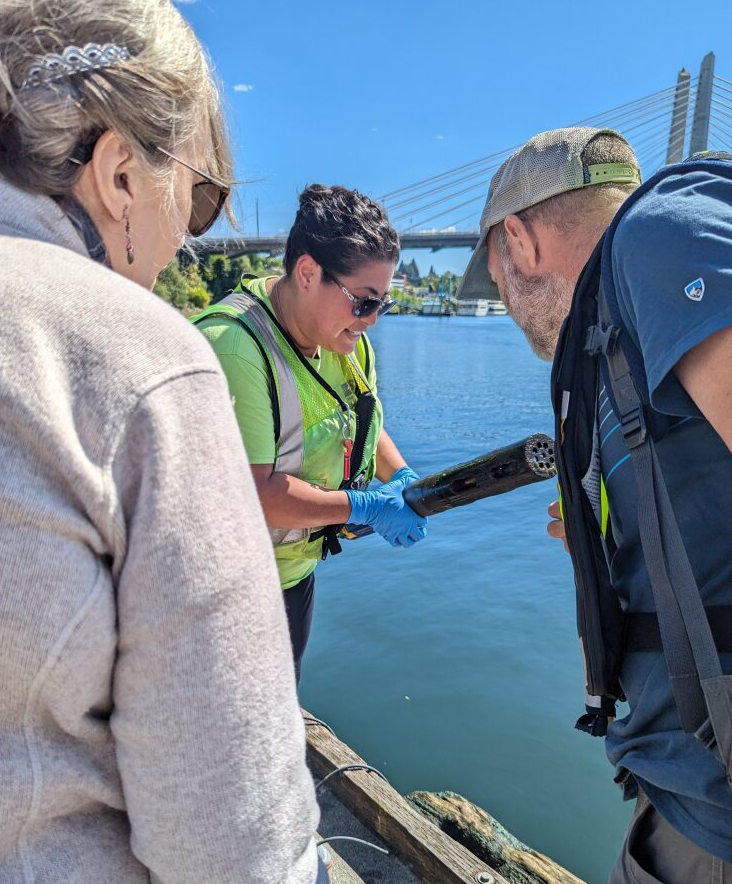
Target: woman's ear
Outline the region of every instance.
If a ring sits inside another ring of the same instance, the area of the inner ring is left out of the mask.
[[[299,288],[303,291],[308,291],[313,284],[319,280],[322,270],[316,261],[309,254],[303,254],[297,259],[294,270],[295,280]]]
[[[527,276],[536,270],[540,261],[539,244],[532,228],[517,215],[509,215],[504,222],[509,247],[512,260],[516,267]]]
[[[122,221],[125,206],[129,207],[133,203],[136,192],[136,181],[132,162],[132,153],[128,146],[122,143],[115,132],[108,130],[100,136],[95,146],[90,163],[90,170],[99,202],[109,215],[116,221]]]

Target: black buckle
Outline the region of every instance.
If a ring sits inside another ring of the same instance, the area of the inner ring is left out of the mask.
[[[629,449],[637,447],[643,444],[646,438],[647,430],[642,407],[638,405],[622,415],[620,419],[621,425],[621,430],[626,444]]]
[[[610,355],[614,352],[620,330],[617,326],[612,325],[607,327],[598,324],[588,328],[587,331],[584,350],[588,355],[595,356],[602,354],[606,356]]]
[[[609,717],[598,713],[593,712],[582,715],[575,724],[575,729],[593,736],[599,736],[603,737],[607,735],[607,730],[609,722]]]
[[[333,556],[342,552],[342,548],[338,536],[339,531],[341,526],[329,526],[324,532],[321,559],[324,562],[329,554]]]

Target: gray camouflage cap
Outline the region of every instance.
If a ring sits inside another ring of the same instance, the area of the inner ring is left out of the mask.
[[[556,129],[536,135],[504,161],[492,179],[480,223],[480,238],[467,267],[457,293],[458,298],[497,297],[497,292],[488,274],[487,236],[490,228],[507,217],[567,191],[604,183],[641,183],[638,165],[622,162],[583,166],[580,156],[588,143],[599,134],[611,134],[625,141],[615,130],[581,127]]]

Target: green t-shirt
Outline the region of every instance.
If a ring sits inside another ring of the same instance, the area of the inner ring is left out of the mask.
[[[276,457],[273,408],[270,393],[268,370],[257,344],[238,321],[219,315],[201,321],[197,325],[215,351],[227,378],[234,408],[250,464],[274,464]],[[275,553],[281,582],[284,589],[294,585],[313,571],[320,557],[320,543],[311,543],[308,550],[306,544],[275,546]],[[340,422],[335,419],[322,430],[331,435],[333,441],[320,452],[319,462],[312,465],[315,472],[303,478],[325,487],[337,488],[342,478],[342,439]],[[342,357],[321,347],[318,355],[307,360],[323,379],[351,406],[355,405],[356,396],[351,378],[344,373]],[[247,280],[246,287],[269,305],[264,278]],[[378,399],[374,422],[369,436],[375,447],[384,420]],[[372,391],[376,396],[376,377],[372,352],[369,375],[366,379]]]

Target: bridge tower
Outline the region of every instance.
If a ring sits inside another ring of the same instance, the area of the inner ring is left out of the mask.
[[[666,161],[667,165],[680,162],[683,158],[686,135],[690,85],[690,72],[683,67],[679,72],[676,86]]]
[[[708,140],[715,58],[714,53],[710,52],[704,58],[701,65],[689,148],[689,153],[693,154],[708,149]]]

